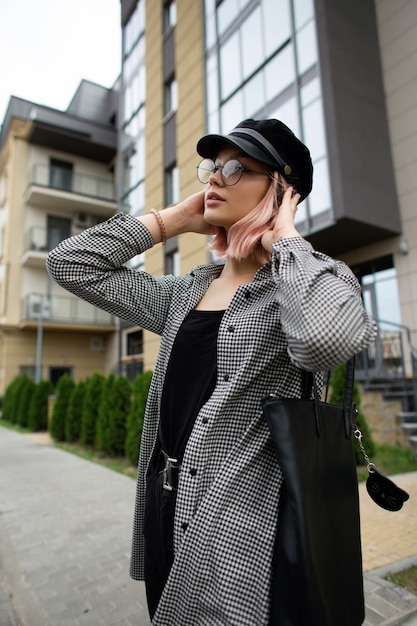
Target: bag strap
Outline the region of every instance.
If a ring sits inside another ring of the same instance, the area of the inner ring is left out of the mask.
[[[352,413],[355,408],[353,400],[355,373],[355,356],[353,356],[346,365],[345,376],[344,406],[344,416],[345,434],[346,438],[350,438],[352,434]]]
[[[352,434],[352,413],[354,409],[353,397],[355,374],[355,357],[353,357],[346,363],[345,374],[344,403],[343,402],[344,428],[346,438],[350,438]],[[311,394],[314,389],[314,399],[316,406],[317,427],[319,433],[318,412],[318,404],[319,398],[316,385],[316,381],[314,373],[303,370],[303,376],[302,385],[303,389],[302,398],[307,399],[311,398]],[[326,383],[326,403],[327,401],[327,392],[331,376],[329,373]]]

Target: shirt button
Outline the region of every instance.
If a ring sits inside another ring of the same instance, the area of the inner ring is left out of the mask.
[[[189,474],[192,476],[195,476],[197,474],[197,470],[196,468],[192,468],[189,470]]]
[[[182,530],[185,531],[187,530],[189,524],[185,522],[184,521],[181,525]]]
[[[228,328],[228,332],[233,333],[235,331],[235,327],[233,325],[229,325]]]
[[[230,375],[226,374],[223,376],[223,380],[226,382],[230,381],[229,380],[229,376]]]
[[[247,299],[249,299],[251,295],[250,291],[248,290],[246,290],[244,294],[244,297]]]
[[[208,422],[208,418],[207,417],[203,417],[202,419],[202,423],[205,424],[209,423]]]

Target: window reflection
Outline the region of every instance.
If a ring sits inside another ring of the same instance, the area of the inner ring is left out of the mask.
[[[251,117],[262,107],[265,101],[264,82],[264,76],[263,72],[259,72],[243,87],[244,109],[243,117]]]
[[[220,35],[232,24],[239,12],[238,0],[223,0],[219,5],[217,13],[218,19],[218,27]]]
[[[292,44],[289,44],[281,51],[266,65],[264,70],[265,74],[266,92],[267,101],[273,99],[276,95],[280,93],[291,84],[295,81],[295,69],[293,49]]]
[[[260,66],[263,61],[263,52],[262,41],[256,42],[253,39],[253,33],[262,33],[261,20],[261,11],[259,6],[255,11],[253,11],[243,24],[241,28],[243,76],[243,78],[247,78]]]
[[[244,113],[243,100],[243,91],[238,91],[232,98],[228,100],[226,104],[222,106],[221,111],[221,129],[226,132],[231,130],[245,117]]]
[[[241,83],[241,73],[239,49],[239,33],[235,33],[220,49],[220,64],[221,86],[221,95],[223,99],[227,98]]]
[[[315,162],[314,163],[313,188],[308,198],[310,210],[310,215],[314,216],[331,208],[330,190],[327,157],[320,160]]]
[[[312,20],[298,32],[296,36],[297,44],[296,48],[297,50],[297,58],[299,74],[302,74],[308,69],[317,63],[317,50],[315,26],[314,22]]]
[[[266,58],[267,58],[287,41],[291,36],[290,0],[263,0],[262,5],[263,27],[262,39],[264,43]]]
[[[304,139],[310,150],[311,156],[314,161],[322,157],[326,154],[325,129],[324,124],[321,98],[314,101],[304,108],[303,112],[304,132]]]
[[[299,29],[301,26],[314,17],[314,0],[293,0],[294,9],[295,25],[296,29]]]

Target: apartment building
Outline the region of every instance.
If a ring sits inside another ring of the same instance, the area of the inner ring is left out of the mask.
[[[297,211],[297,225],[301,233],[319,249],[348,262],[362,283],[365,305],[379,321],[383,343],[368,355],[367,369],[376,374],[385,367],[397,368],[402,358],[410,375],[412,363],[409,340],[416,342],[417,314],[417,181],[416,173],[417,149],[416,44],[417,4],[410,0],[206,0],[121,0],[123,53],[119,126],[119,169],[121,206],[135,215],[164,206],[200,189],[194,174],[198,158],[194,148],[197,138],[206,132],[228,132],[243,118],[277,117],[285,122],[310,146],[315,170],[313,192]],[[145,267],[152,273],[188,271],[192,266],[209,260],[202,236],[184,235],[146,253]],[[157,336],[143,333],[144,367],[153,368],[159,342]],[[122,328],[123,346],[129,334],[140,329]]]
[[[376,376],[388,367],[395,372],[402,361],[409,376],[414,363],[409,343],[417,344],[417,185],[416,44],[417,4],[410,0],[206,0],[121,0],[122,64],[120,77],[112,91],[84,81],[65,113],[12,97],[0,135],[1,305],[0,370],[2,386],[21,370],[56,379],[65,370],[79,380],[92,370],[124,372],[129,378],[146,369],[153,369],[159,346],[159,337],[111,318],[79,301],[49,282],[43,269],[46,252],[56,241],[120,210],[137,215],[169,205],[202,188],[196,177],[196,140],[206,132],[228,132],[243,118],[277,117],[289,125],[311,149],[315,172],[313,193],[299,206],[296,223],[301,233],[319,249],[347,261],[361,281],[365,306],[379,319],[382,341],[367,358],[366,368]],[[209,259],[204,237],[187,233],[130,261],[131,268],[143,267],[153,274],[182,273]]]
[[[83,80],[65,112],[14,97],[10,98],[0,137],[0,395],[17,374],[25,372],[36,380],[47,379],[55,383],[63,373],[68,373],[76,380],[83,380],[95,371],[108,371],[117,366],[117,339],[116,322],[112,317],[71,295],[49,279],[45,267],[46,253],[63,239],[113,215],[117,209],[115,164],[117,149],[117,89],[110,90]]]

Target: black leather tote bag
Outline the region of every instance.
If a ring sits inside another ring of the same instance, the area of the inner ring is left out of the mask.
[[[272,589],[271,624],[275,626],[359,626],[364,621],[364,601],[360,531],[358,484],[353,447],[352,430],[354,360],[347,365],[344,403],[343,407],[329,404],[318,400],[316,390],[313,399],[285,399],[269,396],[261,401],[264,411],[284,477],[274,556]]]

